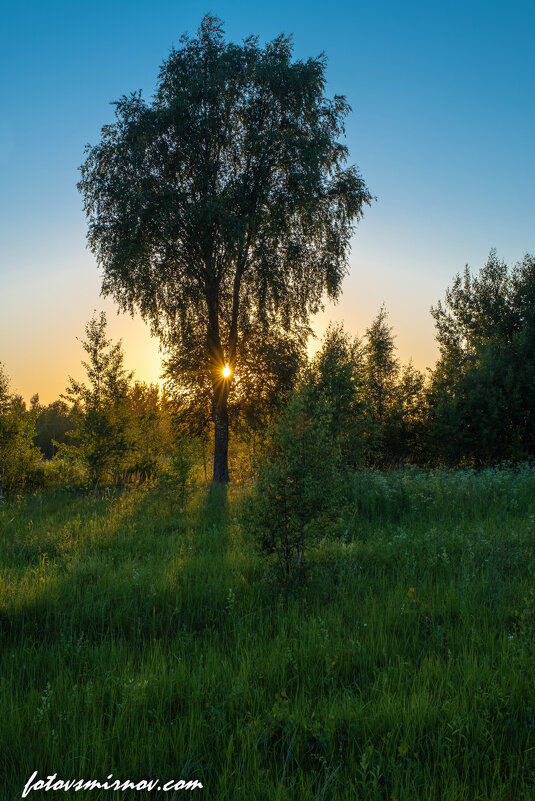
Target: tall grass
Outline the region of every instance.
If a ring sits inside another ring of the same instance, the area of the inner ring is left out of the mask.
[[[1,799],[17,799],[33,771],[66,779],[199,779],[205,789],[193,791],[198,797],[217,800],[300,801],[304,799],[426,801],[527,801],[535,796],[535,470],[452,473],[409,471],[387,474],[365,472],[355,475],[352,500],[309,557],[304,582],[282,587],[261,560],[240,521],[248,498],[244,489],[201,488],[191,493],[184,512],[168,486],[132,491],[105,498],[56,491],[4,503],[0,508],[0,704]],[[97,789],[73,793],[34,792],[28,797],[89,799],[179,797],[183,794],[116,793]]]

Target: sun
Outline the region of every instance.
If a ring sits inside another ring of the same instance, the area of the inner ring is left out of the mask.
[[[229,378],[231,371],[229,366],[228,364],[228,362],[222,370],[222,373],[224,377],[225,378]]]

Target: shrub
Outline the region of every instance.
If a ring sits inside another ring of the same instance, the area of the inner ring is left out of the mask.
[[[256,535],[261,551],[268,556],[274,555],[280,568],[286,577],[303,567],[305,552],[333,515],[339,504],[344,483],[339,441],[331,435],[331,411],[328,403],[315,405],[309,383],[305,382],[292,396],[272,435],[267,457],[261,469],[256,483],[247,523]]]

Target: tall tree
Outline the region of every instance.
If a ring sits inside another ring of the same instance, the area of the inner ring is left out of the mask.
[[[335,299],[347,269],[347,252],[354,224],[372,198],[356,167],[346,165],[348,150],[340,141],[349,107],[343,96],[324,97],[326,56],[292,62],[292,41],[282,35],[261,48],[256,37],[249,37],[240,45],[225,42],[221,21],[209,15],[204,18],[195,38],[184,36],[161,67],[155,98],[147,105],[138,91],[116,102],[116,122],[103,128],[100,144],[88,148],[79,183],[89,221],[88,241],[104,271],[103,291],[132,314],[137,308],[166,347],[177,348],[185,360],[184,381],[204,371],[210,384],[212,420],[215,428],[214,481],[228,481],[228,398],[239,372],[249,330],[267,326],[273,338],[283,339],[321,306],[323,292]]]

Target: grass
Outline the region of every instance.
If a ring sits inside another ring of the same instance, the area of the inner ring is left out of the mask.
[[[162,486],[101,498],[60,491],[10,501],[0,506],[0,799],[18,799],[31,774],[71,779],[196,779],[205,787],[192,794],[216,801],[340,801],[348,799],[403,801],[526,801],[535,797],[535,470],[522,471],[361,473],[355,476],[353,499],[307,558],[305,577],[293,586],[281,586],[272,570],[266,568],[240,522],[247,495],[243,488],[200,488],[191,493],[184,513],[168,487]],[[184,793],[92,791],[31,792],[28,798],[180,798]]]

